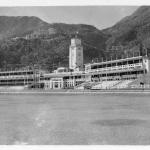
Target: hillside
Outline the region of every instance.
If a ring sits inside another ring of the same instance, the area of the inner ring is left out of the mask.
[[[11,17],[1,16],[0,19],[0,68],[16,68],[17,65],[28,66],[28,65],[39,64],[44,68],[52,70],[56,67],[61,66],[68,66],[69,45],[71,37],[74,37],[77,30],[79,34],[78,36],[82,39],[82,43],[84,48],[84,63],[88,63],[93,60],[104,58],[102,59],[111,58],[121,57],[127,55],[132,55],[134,50],[136,53],[144,47],[148,48],[148,53],[150,54],[150,6],[142,6],[137,9],[133,14],[124,18],[117,23],[111,27],[101,31],[94,27],[94,26],[82,24],[73,24],[55,23],[51,24],[47,23],[36,17]],[[42,38],[30,39],[27,40],[22,38],[14,40],[12,38],[19,37],[23,37],[29,34],[33,33],[40,29],[51,29],[52,33],[47,39]],[[113,45],[114,46],[122,46],[122,49],[115,50],[111,49]]]
[[[22,36],[32,32],[37,29],[42,28],[48,28],[50,25],[47,23],[36,17],[29,17],[25,16],[21,17],[22,16],[14,17],[4,16],[0,16],[0,39],[4,39],[12,37]]]
[[[103,33],[108,35],[110,36],[107,41],[106,43],[107,45],[107,49],[108,49],[113,45],[120,45],[132,47],[133,47],[141,42],[144,46],[149,48],[150,46],[149,41],[150,43],[150,7],[148,6],[141,6],[143,7],[139,7],[131,16],[128,16],[124,18],[113,26],[104,30],[103,29]]]
[[[45,39],[40,38],[36,39],[21,39],[14,40],[10,38],[6,38],[1,40],[0,47],[0,68],[15,68],[18,64],[23,66],[27,66],[33,64],[40,64],[41,66],[51,70],[54,69],[54,66],[68,66],[69,46],[71,37],[74,37],[78,30],[79,36],[82,40],[82,42],[84,49],[84,63],[90,62],[94,59],[105,55],[104,51],[105,47],[105,43],[107,39],[107,36],[93,26],[81,24],[66,24],[58,23],[50,24],[46,23],[39,19],[35,17],[5,17],[0,17],[0,22],[2,25],[2,20],[8,20],[3,22],[7,22],[12,22],[8,24],[10,25],[4,27],[0,29],[0,33],[1,37],[11,37],[13,38],[17,36],[20,37],[24,36],[27,34],[31,33],[40,28],[51,28],[55,30],[55,34],[52,34],[49,38]],[[9,36],[3,32],[8,31],[14,33]]]

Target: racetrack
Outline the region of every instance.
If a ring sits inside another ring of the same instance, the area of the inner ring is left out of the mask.
[[[80,95],[52,95],[48,94],[46,95],[42,94],[18,95],[8,94],[0,95],[0,144],[61,144],[70,145],[74,144],[78,145],[95,144],[125,144],[129,145],[138,144],[150,144],[150,99],[149,101],[150,94],[133,94],[135,93],[129,94],[127,92],[123,94],[117,93],[118,94]]]

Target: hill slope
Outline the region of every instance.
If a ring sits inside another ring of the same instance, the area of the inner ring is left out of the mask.
[[[131,16],[128,16],[124,18],[113,26],[104,30],[103,29],[103,33],[107,34],[111,37],[107,40],[107,48],[109,48],[113,45],[119,45],[117,44],[132,46],[130,47],[137,45],[137,43],[141,42],[142,43],[147,47],[150,47],[150,45],[148,44],[150,40],[150,7],[148,6],[141,6],[143,7],[139,7]]]
[[[110,59],[110,54],[113,58],[116,55],[121,57],[122,54],[126,54],[126,49],[130,52],[137,51],[140,49],[142,44],[148,48],[148,53],[150,53],[150,6],[142,6],[130,16],[124,18],[113,26],[101,31],[94,27],[90,25],[80,24],[69,24],[57,23],[51,24],[47,23],[36,17],[6,17],[4,16],[0,17],[0,39],[6,39],[0,42],[0,68],[9,67],[16,67],[16,63],[25,66],[32,64],[39,64],[43,67],[45,66],[49,69],[54,69],[54,66],[68,66],[68,60],[70,39],[74,36],[77,31],[79,32],[79,36],[82,40],[82,42],[84,49],[84,63],[90,63],[94,58],[109,57]],[[22,36],[32,33],[36,30],[41,29],[49,29],[50,27],[56,31],[49,38],[45,39],[40,38],[27,40],[23,39],[14,40],[10,40],[11,37]],[[116,52],[115,50],[110,51],[111,46],[121,45],[126,48]]]
[[[21,17],[22,16],[16,17],[0,16],[0,39],[12,37],[21,36],[25,35],[32,32],[33,31],[40,28],[48,28],[49,24],[36,17],[29,17],[25,16]]]
[[[0,44],[0,68],[11,67],[15,68],[17,63],[25,66],[39,63],[43,67],[46,65],[48,69],[55,65],[57,66],[61,65],[62,66],[68,66],[68,62],[69,50],[70,40],[75,34],[78,30],[84,49],[84,63],[90,62],[95,58],[99,58],[104,55],[105,43],[107,39],[107,36],[93,26],[81,24],[66,24],[60,23],[49,24],[44,22],[38,18],[34,17],[0,17],[0,27],[3,23],[3,25],[0,29],[0,37],[6,40],[2,40]],[[37,38],[39,39],[29,39],[31,40],[21,39],[13,40],[9,37],[14,37],[18,36],[21,37],[33,32],[40,28],[40,29],[47,28],[45,29],[51,28],[55,30],[55,33],[50,36],[49,38],[45,39]]]

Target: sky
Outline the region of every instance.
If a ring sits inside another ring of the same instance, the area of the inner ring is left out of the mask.
[[[17,7],[0,7],[0,16],[36,16],[49,23],[60,23],[79,24],[87,24],[92,25],[98,28],[99,29],[104,29],[113,25],[124,17],[132,14],[139,6],[42,6],[36,7],[38,6],[24,7],[21,6]]]

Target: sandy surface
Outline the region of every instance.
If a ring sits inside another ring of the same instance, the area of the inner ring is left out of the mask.
[[[95,144],[150,144],[150,96],[142,94],[115,94],[91,95],[38,95],[0,95],[0,144],[68,144],[76,144],[78,145]]]

